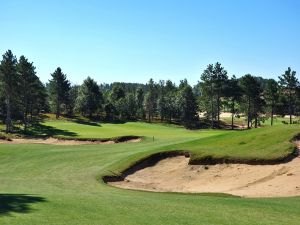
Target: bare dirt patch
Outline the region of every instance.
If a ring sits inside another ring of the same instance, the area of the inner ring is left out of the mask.
[[[154,165],[140,169],[133,173],[126,176],[123,181],[108,182],[109,185],[127,189],[133,189],[160,192],[177,192],[200,193],[226,193],[246,197],[273,197],[296,196],[300,195],[300,158],[299,156],[286,163],[271,165],[228,164],[206,165],[188,165],[189,158],[182,155],[160,160]],[[300,150],[300,141],[295,142]]]
[[[0,144],[43,144],[62,145],[76,145],[95,144],[111,144],[129,142],[140,142],[141,140],[141,138],[136,138],[128,140],[120,141],[108,140],[100,141],[94,140],[96,141],[80,140],[73,140],[61,139],[49,137],[50,138],[13,138],[10,140],[0,140]]]

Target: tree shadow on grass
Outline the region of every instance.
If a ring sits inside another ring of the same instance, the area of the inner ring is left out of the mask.
[[[22,194],[0,194],[0,217],[2,216],[9,215],[14,212],[17,213],[28,213],[32,211],[31,207],[31,204],[41,202],[46,202],[46,199],[42,197],[28,195]]]
[[[104,120],[103,123],[108,124],[125,124],[128,122],[124,120]]]
[[[86,120],[78,119],[74,119],[76,120],[72,120],[76,123],[86,125],[92,126],[96,126],[101,127],[101,125],[95,122],[90,121]]]
[[[53,136],[62,136],[73,137],[77,136],[77,133],[71,131],[59,129],[51,126],[48,126],[43,124],[37,123],[38,124],[34,124],[26,134],[30,136],[38,137]]]

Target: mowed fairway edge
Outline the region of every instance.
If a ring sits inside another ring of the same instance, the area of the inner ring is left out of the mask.
[[[300,197],[265,199],[247,199],[237,198],[220,195],[215,196],[194,194],[152,193],[148,192],[127,190],[111,187],[101,182],[101,177],[108,174],[112,171],[121,171],[138,159],[157,152],[178,149],[185,149],[196,152],[201,148],[200,152],[213,150],[214,154],[219,151],[213,146],[219,138],[241,133],[233,132],[208,130],[190,131],[177,127],[143,123],[108,124],[105,131],[106,123],[98,127],[78,124],[54,122],[50,126],[74,132],[78,137],[106,137],[125,135],[137,135],[147,137],[141,142],[110,145],[58,146],[36,144],[0,145],[0,224],[134,224],[299,224]],[[299,126],[281,126],[281,133],[287,137],[286,142],[295,132],[299,131]],[[255,149],[254,153],[248,153],[244,143],[240,150],[249,155],[258,153],[259,149],[264,149],[265,144],[252,142],[253,147],[257,144],[261,147]],[[238,149],[230,149],[229,142],[220,151],[227,154],[236,154]],[[271,156],[276,155],[280,148],[273,150]],[[274,138],[279,144],[281,140]],[[201,143],[198,147],[193,143]],[[266,129],[262,128],[256,131]]]

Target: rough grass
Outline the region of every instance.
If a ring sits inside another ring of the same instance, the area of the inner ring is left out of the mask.
[[[220,194],[194,194],[154,193],[139,191],[124,190],[108,186],[101,181],[101,177],[113,171],[119,171],[141,158],[159,151],[181,147],[200,154],[210,151],[215,154],[227,154],[245,156],[256,155],[262,151],[261,156],[280,152],[281,147],[265,149],[268,143],[275,147],[283,142],[285,147],[290,146],[288,141],[296,131],[300,131],[299,126],[282,126],[276,129],[261,128],[247,132],[214,131],[210,130],[190,131],[178,127],[141,123],[109,124],[101,124],[97,126],[61,121],[47,121],[44,125],[66,132],[60,135],[67,137],[71,132],[75,137],[98,138],[128,135],[146,136],[141,143],[127,143],[112,145],[56,146],[39,144],[5,145],[0,145],[0,224],[20,224],[24,225],[41,224],[70,224],[74,225],[85,224],[93,225],[106,224],[123,225],[130,224],[222,224],[226,225],[249,224],[299,224],[300,197],[269,199],[250,199],[236,198]],[[229,146],[239,147],[234,149]],[[247,144],[238,144],[243,142]]]
[[[300,133],[299,125],[284,125],[278,126],[261,128],[242,131],[229,131],[221,135],[215,136],[209,138],[196,140],[179,144],[167,146],[163,149],[169,150],[173,149],[180,150],[187,150],[191,152],[191,161],[195,163],[210,158],[217,161],[220,159],[228,159],[232,161],[251,162],[270,162],[283,159],[294,153],[295,149],[295,145],[290,141],[294,136]]]

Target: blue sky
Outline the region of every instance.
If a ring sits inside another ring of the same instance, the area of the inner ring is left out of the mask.
[[[96,1],[90,0],[85,1],[71,0],[32,1],[26,0],[0,0],[1,9],[0,18],[0,53],[3,54],[7,49],[11,49],[18,57],[23,54],[33,62],[42,81],[46,82],[56,67],[60,66],[72,82],[80,84],[85,77],[90,76],[100,83],[117,81],[132,82],[147,82],[151,76],[157,81],[161,79],[170,79],[176,82],[186,77],[191,84],[196,83],[208,63],[221,62],[230,75],[234,74],[239,77],[247,73],[259,76],[277,78],[289,65],[300,74],[300,1],[294,0],[227,0],[194,1],[160,0],[141,1],[125,0]]]

